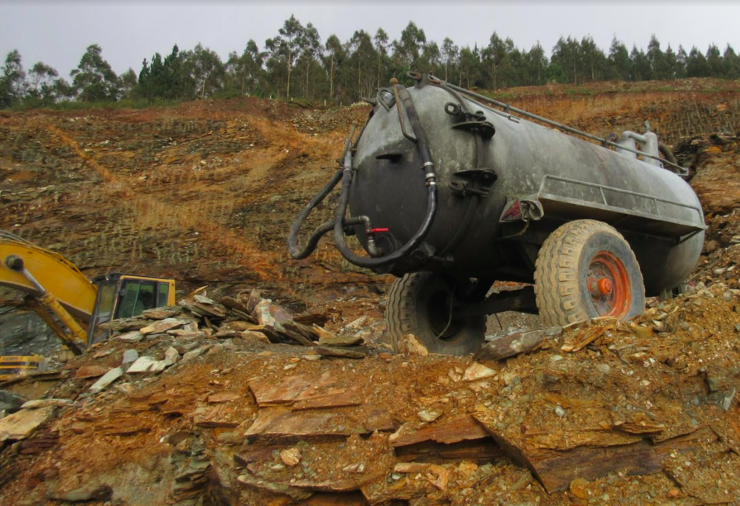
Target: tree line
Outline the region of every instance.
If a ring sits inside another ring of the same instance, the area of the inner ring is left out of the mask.
[[[230,53],[224,62],[216,52],[199,44],[190,50],[181,51],[177,45],[164,57],[158,53],[143,61],[138,75],[132,68],[118,76],[102,55],[102,48],[96,44],[89,46],[67,81],[55,69],[39,61],[26,72],[19,52],[15,50],[7,55],[0,77],[0,109],[15,106],[45,106],[64,101],[95,102],[113,102],[124,99],[183,101],[211,97],[254,96],[348,104],[373,94],[373,90],[388,83],[391,77],[403,78],[410,70],[430,73],[461,86],[495,91],[501,88],[559,83],[581,84],[607,80],[637,81],[678,79],[688,77],[740,78],[740,58],[729,44],[722,52],[714,43],[704,53],[693,46],[688,52],[680,45],[676,51],[669,44],[664,50],[655,36],[651,37],[646,50],[633,46],[631,50],[615,37],[607,51],[598,47],[590,35],[581,39],[561,37],[553,47],[549,58],[539,42],[529,49],[520,49],[511,38],[502,39],[494,32],[485,46],[458,46],[448,37],[441,44],[427,39],[424,30],[411,21],[395,41],[381,28],[373,35],[363,30],[355,31],[350,39],[343,42],[334,34],[323,41],[312,23],[304,25],[292,15],[274,37],[266,40],[262,48],[253,40],[248,41],[243,51]]]

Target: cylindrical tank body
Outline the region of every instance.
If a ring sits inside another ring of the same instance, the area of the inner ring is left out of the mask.
[[[464,276],[506,279],[506,245],[517,239],[504,237],[501,216],[508,204],[519,200],[540,201],[545,219],[530,222],[526,233],[534,237],[533,233],[572,219],[600,219],[621,230],[632,246],[640,263],[648,294],[676,286],[687,278],[700,254],[705,229],[699,200],[688,183],[669,171],[582,140],[464,99],[472,111],[481,111],[496,133],[488,140],[463,127],[454,127],[466,121],[444,109],[447,103],[459,103],[452,94],[436,85],[428,85],[408,89],[428,139],[436,167],[439,205],[431,230],[424,242],[433,250],[434,259],[426,268]],[[395,241],[378,241],[386,254],[396,245],[405,243],[418,229],[426,211],[427,195],[421,161],[415,143],[404,137],[412,132],[406,114],[389,98],[388,109],[378,104],[357,143],[353,165],[356,170],[350,197],[350,214],[369,216],[374,227],[388,228]],[[461,195],[460,182],[475,190],[475,169],[491,169],[498,178],[488,187],[488,196],[476,196],[475,192]],[[358,230],[362,242],[365,236]]]

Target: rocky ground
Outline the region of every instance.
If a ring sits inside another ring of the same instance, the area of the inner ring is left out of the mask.
[[[646,90],[600,88],[577,94],[564,87],[506,91],[503,97],[522,107],[600,134],[640,128],[645,119],[673,147],[680,162],[695,169],[692,184],[702,200],[710,230],[688,294],[666,302],[651,300],[648,312],[629,324],[603,320],[562,330],[550,329],[531,352],[503,358],[484,353],[475,357],[453,358],[425,354],[410,342],[404,354],[393,354],[385,339],[382,317],[388,278],[368,275],[346,264],[327,243],[312,260],[289,261],[283,244],[292,218],[329,175],[349,124],[364,117],[367,108],[295,109],[280,103],[247,99],[192,103],[166,109],[4,113],[0,118],[0,227],[64,254],[90,275],[113,270],[172,276],[178,281],[181,305],[113,326],[114,337],[53,371],[4,385],[9,406],[47,394],[0,422],[0,503],[10,504],[354,504],[736,504],[740,495],[740,411],[736,394],[740,380],[740,324],[737,261],[740,254],[739,219],[740,103],[733,85],[686,80],[665,91],[659,83]],[[512,314],[489,323],[490,333],[537,322]],[[17,322],[4,313],[0,333]],[[185,296],[204,284],[207,291]],[[314,221],[328,218],[323,208]]]

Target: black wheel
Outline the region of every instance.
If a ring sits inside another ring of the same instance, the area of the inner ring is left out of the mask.
[[[451,307],[455,288],[441,275],[428,272],[408,274],[396,280],[390,289],[386,312],[386,322],[393,347],[397,352],[402,337],[407,334],[412,334],[417,337],[429,352],[450,355],[467,355],[479,350],[485,337],[486,315],[471,316],[460,318],[451,318]]]
[[[611,316],[621,319],[627,319],[642,313],[645,308],[645,291],[640,267],[632,250],[622,235],[606,223],[592,220],[577,220],[561,226],[546,239],[538,255],[535,274],[535,289],[537,304],[544,323],[548,325],[566,325],[601,316]]]

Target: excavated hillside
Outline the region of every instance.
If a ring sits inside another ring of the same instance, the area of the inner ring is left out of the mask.
[[[290,261],[285,248],[286,233],[296,213],[332,173],[351,122],[364,120],[368,107],[309,109],[254,98],[197,102],[164,109],[0,112],[0,227],[65,255],[89,275],[116,270],[176,278],[180,305],[111,324],[113,338],[50,372],[0,385],[18,401],[43,397],[0,421],[0,504],[287,504],[529,504],[740,504],[740,367],[740,293],[736,266],[740,257],[740,84],[701,79],[637,86],[609,83],[574,89],[565,86],[504,90],[500,97],[519,107],[600,135],[627,130],[642,131],[646,120],[694,175],[691,182],[703,203],[710,230],[688,294],[669,301],[650,300],[647,313],[626,324],[604,319],[567,328],[508,333],[493,319],[489,328],[504,335],[474,357],[445,357],[426,353],[410,339],[403,354],[395,354],[387,344],[382,316],[389,278],[368,274],[345,263],[327,241],[312,259]],[[537,339],[529,353],[498,353],[501,340]],[[22,316],[13,311],[0,315],[0,338],[10,340]],[[330,206],[324,206],[311,224],[329,219]],[[502,327],[523,321],[511,314]]]

